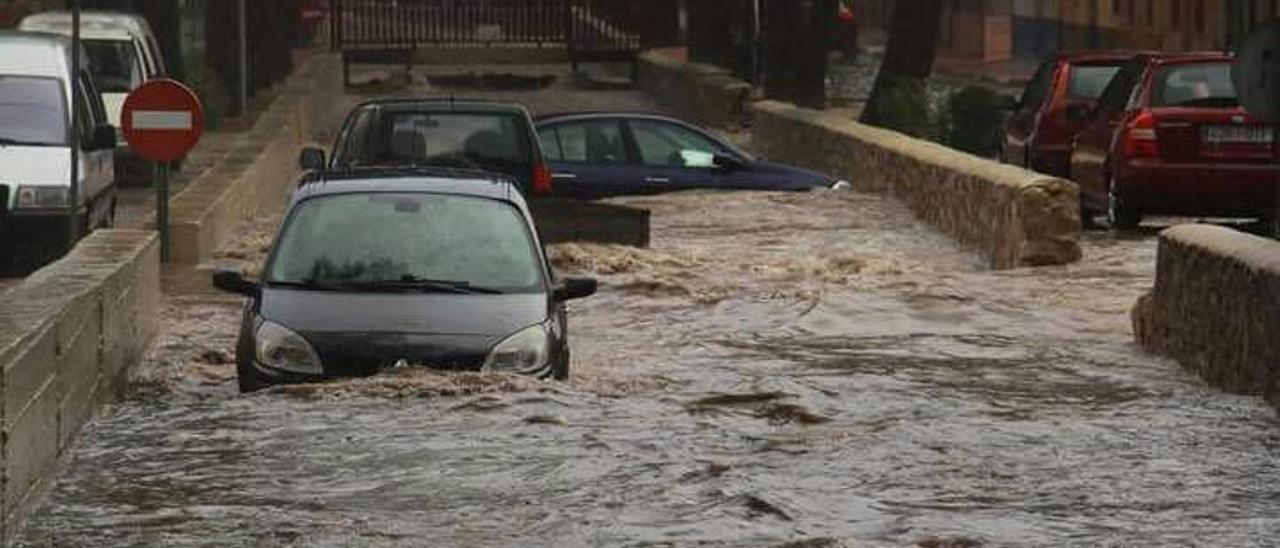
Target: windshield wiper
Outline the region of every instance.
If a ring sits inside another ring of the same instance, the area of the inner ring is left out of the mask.
[[[396,279],[349,282],[343,282],[343,286],[347,286],[365,289],[456,293],[461,294],[500,294],[504,292],[497,289],[480,286],[476,286],[464,281],[442,280],[422,278],[410,275],[406,275]]]

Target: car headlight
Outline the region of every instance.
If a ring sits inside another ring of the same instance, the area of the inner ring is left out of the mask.
[[[58,209],[70,207],[69,187],[56,186],[19,186],[16,194],[15,209]]]
[[[850,182],[843,180],[837,180],[831,184],[829,188],[833,190],[842,191],[852,190],[853,186]]]
[[[257,328],[255,334],[255,353],[258,364],[282,371],[305,374],[322,374],[323,370],[320,359],[312,346],[300,335],[276,323],[264,320]]]
[[[488,371],[522,373],[533,373],[546,367],[550,357],[550,336],[545,324],[538,324],[524,329],[508,337],[496,345],[490,352],[483,366],[483,370]]]

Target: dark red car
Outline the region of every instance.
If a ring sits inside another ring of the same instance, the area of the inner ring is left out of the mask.
[[[1239,217],[1270,217],[1274,211],[1280,179],[1280,154],[1277,150],[1276,127],[1258,121],[1240,108],[1231,74],[1232,59],[1227,53],[1139,55],[1125,65],[1104,93],[1082,132],[1077,137],[1071,160],[1071,176],[1081,186],[1083,215],[1106,212],[1114,228],[1137,227],[1145,214]]]
[[[1072,140],[1079,131],[1098,98],[1124,63],[1135,56],[1135,52],[1089,52],[1060,54],[1042,64],[1026,87],[1021,99],[1006,123],[1001,150],[1001,159],[1005,162],[1059,177],[1068,177]]]

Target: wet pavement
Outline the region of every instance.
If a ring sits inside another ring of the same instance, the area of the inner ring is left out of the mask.
[[[551,250],[558,270],[600,276],[601,293],[571,305],[572,379],[564,384],[488,375],[443,376],[408,368],[374,379],[281,389],[249,396],[236,395],[231,355],[240,311],[236,298],[206,293],[169,297],[165,332],[143,369],[133,396],[88,428],[48,501],[32,516],[21,546],[1077,546],[1262,545],[1280,529],[1277,417],[1263,402],[1213,391],[1171,362],[1142,355],[1132,342],[1127,310],[1152,281],[1156,243],[1150,234],[1087,233],[1084,261],[1072,266],[997,272],[982,270],[979,258],[913,219],[904,207],[882,196],[824,191],[798,194],[700,192],[619,200],[653,209],[653,249],[564,244]],[[219,257],[226,264],[251,265],[258,259],[272,224],[266,220]],[[575,96],[556,89],[504,95],[543,110],[575,105]],[[644,108],[641,97],[593,93],[584,102]]]

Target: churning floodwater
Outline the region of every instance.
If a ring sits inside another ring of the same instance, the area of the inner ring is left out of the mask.
[[[995,272],[888,198],[857,193],[768,194],[706,192],[620,200],[653,209],[654,242],[651,250],[568,244],[551,250],[558,270],[600,276],[602,292],[572,305],[573,379],[565,384],[491,375],[442,376],[410,367],[377,378],[236,395],[231,352],[240,311],[236,300],[204,294],[170,299],[166,331],[132,397],[88,428],[51,495],[30,521],[22,540],[26,546],[1041,546],[1244,546],[1269,544],[1280,529],[1280,430],[1275,413],[1257,400],[1218,393],[1171,362],[1142,354],[1132,342],[1127,310],[1152,281],[1155,243],[1151,235],[1085,234],[1085,260],[1073,266]],[[252,263],[263,239],[246,238],[249,247],[223,256]]]

